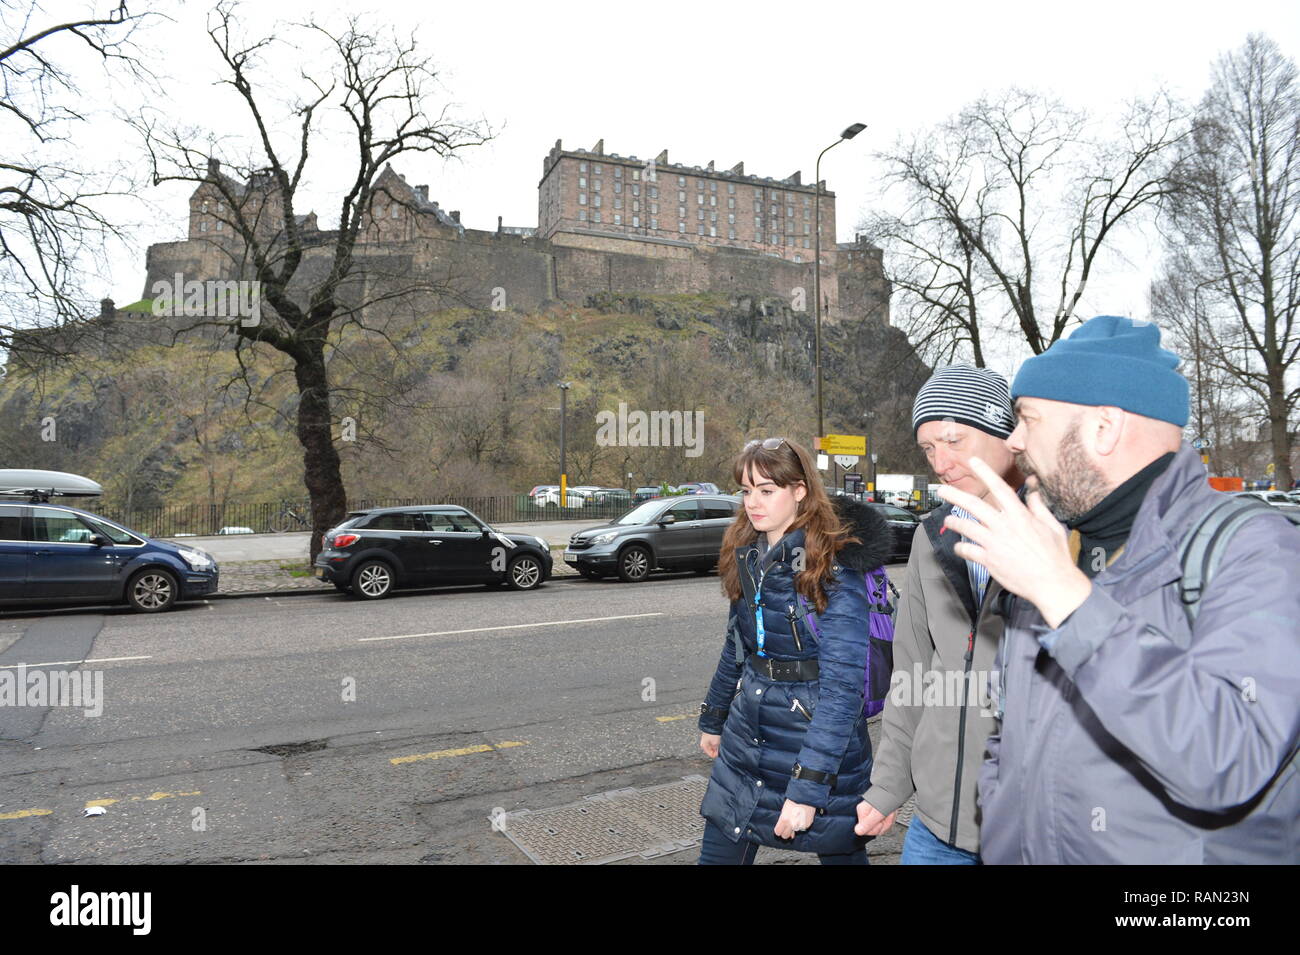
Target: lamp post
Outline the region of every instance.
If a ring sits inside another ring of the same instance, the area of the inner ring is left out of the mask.
[[[561,414],[560,431],[560,479],[559,506],[564,509],[567,505],[566,441],[567,405],[567,392],[571,386],[571,382],[561,382],[558,386],[561,390],[561,403],[560,410]]]
[[[818,438],[824,436],[821,358],[821,336],[820,332],[822,305],[820,286],[820,205],[821,193],[820,161],[827,151],[843,141],[852,139],[866,128],[866,124],[856,123],[846,128],[837,140],[829,145],[819,153],[815,166],[815,225],[814,288],[816,392],[818,423]]]

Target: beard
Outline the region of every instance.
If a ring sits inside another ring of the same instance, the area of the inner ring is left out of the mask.
[[[1058,446],[1056,471],[1049,475],[1037,471],[1023,452],[1016,455],[1016,464],[1027,480],[1034,479],[1029,489],[1041,492],[1044,502],[1057,520],[1068,525],[1098,505],[1109,493],[1103,473],[1088,458],[1080,440],[1079,423],[1076,418]]]

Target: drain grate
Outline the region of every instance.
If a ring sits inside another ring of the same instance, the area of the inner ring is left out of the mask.
[[[646,859],[699,846],[705,822],[698,812],[708,781],[704,776],[690,775],[677,782],[644,788],[627,788],[589,796],[576,803],[539,810],[521,810],[493,818],[493,823],[535,864],[603,864],[637,856]]]

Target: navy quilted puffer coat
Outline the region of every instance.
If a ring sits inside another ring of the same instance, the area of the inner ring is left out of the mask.
[[[826,583],[828,607],[817,619],[820,644],[799,612],[791,564],[804,541],[804,529],[791,531],[760,557],[757,546],[741,547],[735,556],[746,597],[732,603],[722,654],[705,703],[711,708],[699,721],[700,731],[723,737],[700,812],[732,840],[822,854],[852,853],[868,840],[853,833],[857,804],[868,787],[872,764],[871,746],[864,716],[864,676],[868,654],[868,596],[863,574],[883,564],[889,552],[891,529],[877,512],[848,498],[833,498],[839,514],[862,544],[848,544],[838,552],[832,571],[835,579]],[[753,594],[761,593],[766,653],[776,661],[817,658],[819,679],[811,682],[773,681],[750,666],[757,647]],[[811,827],[787,841],[773,834],[786,798],[818,809]],[[791,776],[796,763],[809,770],[836,775],[835,785]],[[737,628],[746,664],[737,663],[732,628]],[[795,705],[795,700],[812,716],[810,721]]]

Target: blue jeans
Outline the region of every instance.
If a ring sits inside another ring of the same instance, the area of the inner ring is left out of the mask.
[[[900,865],[981,865],[982,861],[977,853],[972,853],[947,843],[936,837],[921,821],[919,815],[914,815],[910,824],[903,845]]]
[[[711,822],[706,821],[698,865],[752,865],[759,845],[744,839],[734,843]],[[819,854],[819,860],[822,865],[865,865],[869,864],[864,847],[845,854]]]

